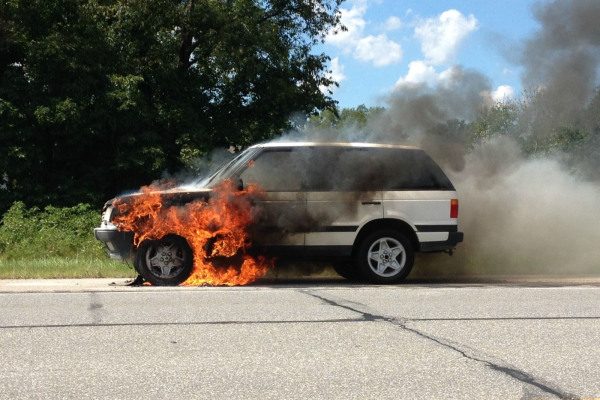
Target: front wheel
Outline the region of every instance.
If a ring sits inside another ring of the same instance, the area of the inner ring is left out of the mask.
[[[359,271],[365,279],[372,283],[381,284],[392,284],[400,282],[408,276],[414,264],[414,252],[411,244],[409,240],[399,232],[392,230],[380,230],[370,234],[361,241],[355,254],[355,261]]]
[[[178,285],[183,282],[190,276],[193,266],[193,254],[191,249],[186,240],[181,237],[174,235],[168,235],[158,240],[145,240],[138,248],[135,259],[135,265],[136,269],[145,280],[156,286],[171,286]]]

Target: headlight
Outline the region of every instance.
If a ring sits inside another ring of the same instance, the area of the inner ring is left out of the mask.
[[[110,223],[114,207],[110,206],[105,209],[105,210],[102,217],[102,224],[105,225],[109,225]]]

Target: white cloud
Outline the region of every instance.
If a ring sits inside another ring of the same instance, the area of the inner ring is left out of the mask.
[[[326,36],[326,43],[334,46],[340,50],[345,54],[352,54],[354,58],[363,61],[372,62],[375,67],[386,66],[400,62],[402,58],[402,49],[401,45],[391,40],[384,34],[376,36],[365,36],[364,33],[367,23],[364,18],[367,10],[367,0],[356,0],[351,9],[340,9],[341,13],[341,22],[347,29],[347,31],[335,34],[331,33]],[[399,17],[397,22],[400,23]]]
[[[345,53],[351,53],[358,43],[363,33],[366,23],[363,17],[367,9],[366,3],[360,3],[349,9],[340,8],[341,16],[341,24],[347,28],[347,31],[340,31],[335,34],[333,33],[329,33],[326,38],[326,43],[333,45]]]
[[[443,12],[439,17],[427,19],[419,22],[415,29],[415,35],[421,42],[422,51],[428,62],[435,65],[444,64],[453,61],[456,55],[459,46],[469,33],[478,28],[476,18],[472,15],[466,18],[463,14],[454,9]]]
[[[345,67],[344,65],[339,63],[339,59],[340,58],[336,57],[331,60],[330,68],[330,72],[326,74],[326,77],[331,79],[339,83],[347,79],[347,77],[344,73]],[[322,93],[327,93],[330,91],[334,92],[336,88],[335,86],[331,86],[328,88],[324,86],[319,87]]]
[[[376,36],[370,36],[360,39],[354,52],[354,58],[364,61],[372,61],[375,67],[379,67],[397,63],[401,61],[402,57],[402,49],[400,45],[389,39],[385,34],[383,34]]]
[[[409,70],[406,76],[400,78],[396,83],[396,88],[400,88],[404,87],[424,84],[433,87],[440,85],[448,85],[452,80],[455,70],[453,67],[439,73],[437,72],[434,67],[423,61],[414,61],[409,64]]]
[[[400,29],[402,25],[401,19],[395,16],[390,16],[385,22],[383,25],[383,29],[387,31],[391,31]]]
[[[330,77],[337,82],[340,82],[347,79],[347,78],[344,74],[345,66],[339,63],[339,58],[337,57],[331,60],[331,70]]]
[[[491,93],[491,96],[494,101],[498,103],[505,103],[513,99],[514,99],[514,88],[508,85],[500,85],[496,90]]]

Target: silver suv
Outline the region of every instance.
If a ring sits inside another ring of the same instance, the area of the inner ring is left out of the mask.
[[[277,257],[307,260],[332,261],[334,268],[340,275],[349,279],[362,278],[374,283],[398,283],[409,274],[413,266],[415,252],[451,252],[464,236],[457,228],[458,202],[456,190],[440,167],[421,149],[406,146],[356,143],[290,143],[275,142],[250,147],[212,175],[180,190],[179,201],[186,202],[207,195],[214,186],[223,179],[234,179],[242,188],[255,182],[266,191],[258,207],[261,211],[252,236],[252,251]],[[103,225],[95,230],[95,238],[105,242],[110,256],[119,259],[135,257],[132,232],[118,232],[111,223],[112,201],[108,201],[104,210]],[[179,276],[162,276],[162,270],[143,265],[147,257],[136,257],[136,269],[154,284],[176,284],[184,281],[190,273],[190,268],[181,268]],[[170,234],[170,243],[188,259],[192,257],[188,245]],[[142,244],[139,249],[148,252],[157,250]]]

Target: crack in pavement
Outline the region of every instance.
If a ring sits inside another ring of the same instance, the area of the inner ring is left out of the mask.
[[[477,352],[473,350],[470,352],[465,349],[461,349],[458,344],[430,335],[416,329],[407,326],[406,321],[411,322],[411,320],[397,320],[395,324],[403,329],[414,333],[422,337],[459,353],[464,357],[471,360],[482,363],[491,369],[505,374],[525,384],[531,385],[545,392],[553,395],[561,399],[571,399],[579,397],[565,392],[560,389],[551,387],[549,383],[545,382],[544,383],[527,373],[511,367],[487,360],[481,355],[472,354]]]
[[[512,367],[505,364],[501,365],[498,361],[494,362],[487,359],[479,352],[473,349],[469,352],[465,346],[462,346],[457,343],[442,339],[426,333],[412,327],[407,326],[407,323],[420,321],[406,318],[394,318],[367,312],[342,304],[330,299],[315,294],[308,290],[300,290],[299,292],[316,298],[329,305],[351,311],[361,315],[363,321],[377,321],[388,322],[405,330],[453,351],[457,352],[467,359],[481,363],[492,370],[506,375],[526,385],[530,385],[544,392],[562,399],[575,399],[577,396],[566,392],[525,372]],[[366,308],[367,306],[361,305]]]

